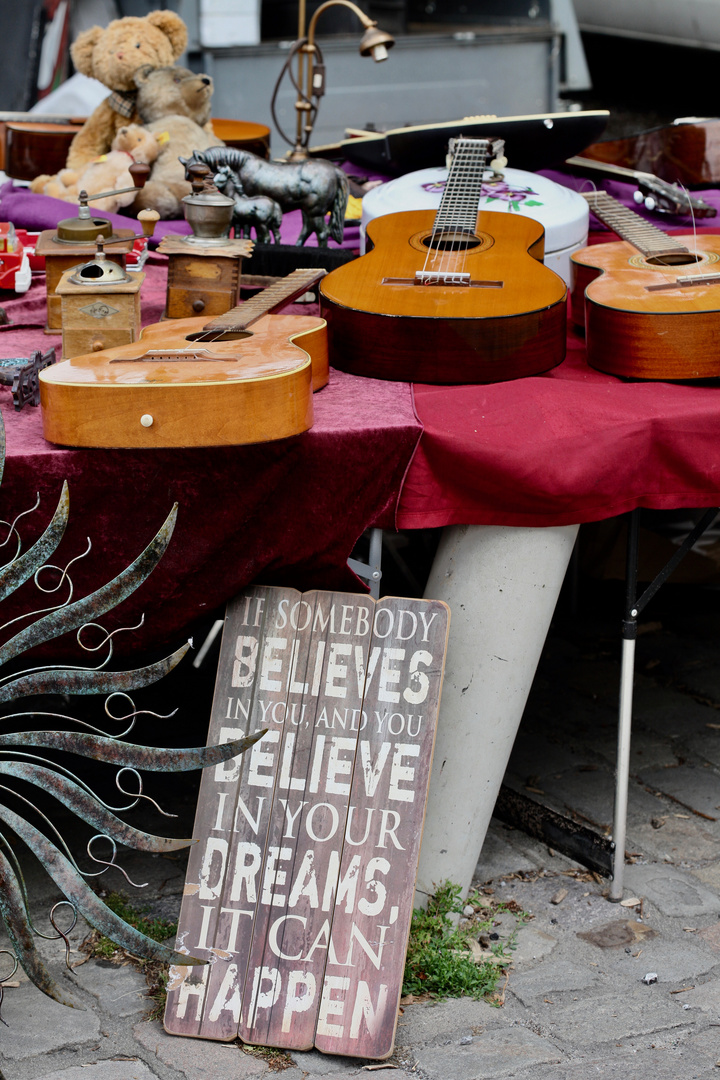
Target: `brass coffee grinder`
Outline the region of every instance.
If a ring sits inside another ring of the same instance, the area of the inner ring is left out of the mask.
[[[182,318],[204,315],[213,316],[224,314],[239,303],[242,258],[250,256],[254,244],[249,240],[235,240],[229,238],[234,203],[232,199],[219,192],[213,183],[211,170],[205,164],[197,163],[187,168],[193,192],[183,198],[185,219],[193,230],[192,236],[165,235],[157,251],[168,256],[168,281],[165,318]]]
[[[101,237],[117,246],[115,250],[107,254],[106,258],[124,268],[127,254],[132,248],[136,237],[131,229],[120,229],[113,233],[112,223],[104,217],[92,217],[88,203],[97,199],[134,190],[143,187],[150,173],[150,166],[142,163],[134,163],[128,167],[133,179],[134,187],[111,192],[104,192],[89,196],[83,190],[79,194],[78,217],[61,220],[56,228],[41,232],[36,247],[36,255],[45,257],[47,300],[47,319],[45,334],[58,334],[62,332],[62,309],[61,300],[56,291],[62,276],[65,272],[93,255],[97,239]]]
[[[70,267],[61,276],[56,288],[56,297],[61,305],[62,343],[62,357],[66,359],[134,342],[141,331],[140,289],[145,277],[144,273],[129,274],[105,249],[109,246],[152,236],[159,214],[153,210],[143,210],[137,215],[143,232],[123,238],[97,236],[94,242],[96,253],[91,261]]]

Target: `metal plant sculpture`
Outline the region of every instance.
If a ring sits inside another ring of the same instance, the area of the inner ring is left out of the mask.
[[[115,812],[128,812],[144,797],[139,770],[172,772],[203,768],[243,753],[263,732],[225,745],[187,749],[156,749],[121,741],[131,730],[139,714],[159,716],[136,708],[127,692],[154,683],[175,667],[191,645],[187,644],[163,660],[133,671],[110,671],[105,668],[112,654],[112,633],[106,633],[107,656],[97,668],[46,664],[3,676],[3,666],[27,650],[76,629],[80,645],[82,631],[136,590],[157,565],[171,538],[177,511],[175,506],[155,537],[133,563],[113,580],[82,599],[72,600],[72,583],[64,570],[47,563],[63,537],[68,518],[69,500],[66,482],[53,518],[42,536],[24,554],[16,521],[7,524],[7,537],[0,547],[12,543],[16,552],[0,569],[0,601],[32,578],[43,592],[52,591],[39,584],[40,570],[56,570],[68,596],[61,604],[32,614],[40,616],[0,645],[0,704],[44,693],[106,694],[105,711],[112,720],[130,721],[124,732],[115,736],[69,716],[38,710],[12,712],[2,716],[3,726],[12,719],[22,729],[10,734],[0,733],[0,913],[14,950],[14,973],[20,963],[31,980],[42,991],[62,1004],[73,1005],[53,978],[36,949],[32,935],[64,938],[68,960],[67,931],[60,930],[55,920],[55,908],[68,903],[73,909],[73,923],[79,911],[88,922],[133,954],[177,964],[204,963],[154,941],[126,923],[101,901],[85,879],[93,874],[81,870],[52,820],[10,782],[19,780],[43,789],[97,831],[86,847],[93,862],[114,867],[117,842],[141,851],[160,853],[174,851],[192,844],[192,840],[151,835],[122,821]],[[11,833],[25,842],[66,898],[49,913],[56,935],[43,935],[32,923],[28,894],[19,863],[7,836]],[[32,751],[41,749],[67,751],[117,766],[116,786],[131,801],[124,807],[109,807],[86,783],[56,761]],[[40,815],[49,836],[7,805],[8,797]],[[92,846],[102,838],[111,844],[111,860],[95,857]],[[5,462],[5,431],[0,417],[0,482]],[[115,698],[130,704],[123,717],[115,716],[110,703]],[[60,731],[56,726],[69,720],[86,731]],[[47,724],[46,730],[25,730],[27,720]],[[128,790],[127,777],[134,775],[137,791]]]

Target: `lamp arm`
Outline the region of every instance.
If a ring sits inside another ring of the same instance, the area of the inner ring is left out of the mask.
[[[340,5],[348,8],[355,13],[365,29],[378,25],[377,23],[369,18],[352,0],[326,0],[326,2],[320,5],[313,14],[308,29],[307,37],[309,46],[314,46],[314,39],[315,27],[318,19],[323,13],[323,12],[331,7]]]

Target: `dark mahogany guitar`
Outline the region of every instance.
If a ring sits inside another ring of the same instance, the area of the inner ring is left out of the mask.
[[[584,194],[594,214],[623,240],[586,247],[572,256],[573,281],[572,298],[572,319],[579,325],[586,324],[588,362],[595,368],[619,376],[658,380],[702,379],[720,376],[720,236],[699,235],[696,248],[692,237],[673,238],[604,192]]]
[[[482,181],[490,158],[502,151],[502,142],[460,138],[450,145],[454,155],[443,197],[436,215],[431,211],[411,211],[375,218],[366,231],[373,248],[368,254],[331,272],[321,283],[321,313],[327,321],[331,362],[341,369],[363,376],[440,384],[497,382],[543,372],[559,364],[565,355],[566,287],[561,278],[543,265],[544,229],[531,218],[478,210]]]

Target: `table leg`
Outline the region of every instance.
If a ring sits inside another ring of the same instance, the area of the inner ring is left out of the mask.
[[[531,528],[488,526],[453,526],[445,529],[424,595],[447,602],[451,610],[450,634],[437,737],[417,883],[418,904],[434,891],[433,885],[449,879],[467,890],[471,882],[577,534],[578,526]]]

